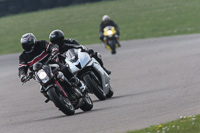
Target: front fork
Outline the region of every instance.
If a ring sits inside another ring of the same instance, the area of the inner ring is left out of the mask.
[[[49,85],[46,87],[42,86],[40,87],[40,91],[47,99],[45,101],[46,103],[50,100],[47,94],[48,87],[49,89],[51,86],[55,86],[55,88],[59,88],[59,90],[63,95],[64,97],[68,98],[68,96],[65,91],[64,89],[65,88],[71,88],[71,84],[64,76],[62,72],[58,72],[56,75],[56,78],[54,84]],[[61,85],[58,81],[58,80],[63,84]],[[65,87],[63,88],[62,85]]]
[[[68,96],[61,85],[60,84],[56,79],[55,84],[50,85],[46,88],[43,86],[40,87],[40,91],[44,96],[45,97],[46,97],[45,103],[49,102],[50,100],[48,95],[47,94],[48,88],[52,87],[50,86],[55,86],[53,87],[58,88],[58,92],[59,90],[61,94],[62,93],[64,97],[68,98]]]
[[[64,75],[62,72],[58,72],[57,75],[57,79],[61,82],[64,87],[63,91],[65,88],[65,91],[68,91],[72,92],[73,95],[78,98],[81,97],[83,97],[83,94],[79,91],[81,90],[77,89],[77,85],[75,85],[70,82],[69,81]],[[66,90],[66,89],[70,89],[71,90]],[[59,82],[56,83],[59,84]]]

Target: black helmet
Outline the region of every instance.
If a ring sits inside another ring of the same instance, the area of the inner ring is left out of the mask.
[[[50,33],[49,38],[51,43],[54,43],[60,45],[63,43],[64,37],[64,33],[60,30],[54,30]]]
[[[27,33],[23,35],[22,35],[21,39],[21,43],[22,47],[26,53],[31,53],[33,50],[37,40],[35,36],[31,33]]]

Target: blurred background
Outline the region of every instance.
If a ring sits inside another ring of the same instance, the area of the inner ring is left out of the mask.
[[[120,41],[124,40],[128,40],[148,38],[157,37],[178,35],[200,33],[199,22],[200,18],[199,11],[200,11],[199,4],[199,0],[190,0],[192,1],[184,0],[133,0],[0,0],[0,28],[1,26],[0,35],[0,55],[6,54],[17,53],[22,51],[20,43],[20,39],[23,34],[30,32],[34,34],[38,40],[49,40],[49,35],[52,30],[60,29],[65,33],[65,37],[75,39],[80,43],[84,45],[102,43],[99,39],[99,26],[102,20],[102,16],[106,14],[120,27]]]

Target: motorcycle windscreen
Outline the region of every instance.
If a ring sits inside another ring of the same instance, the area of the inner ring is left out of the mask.
[[[78,55],[79,61],[82,68],[83,68],[89,63],[91,59],[88,53],[84,52],[79,52]]]

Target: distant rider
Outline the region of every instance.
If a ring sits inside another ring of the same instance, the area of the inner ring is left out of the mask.
[[[58,45],[59,47],[59,53],[63,54],[64,53],[68,51],[69,49],[74,48],[76,49],[81,48],[81,49],[89,54],[97,60],[105,71],[108,73],[106,74],[111,74],[111,71],[108,70],[104,67],[101,55],[99,54],[101,53],[96,52],[95,53],[93,49],[89,49],[84,46],[79,44],[76,40],[72,39],[66,39],[65,40],[63,31],[59,30],[53,30],[50,34],[49,36],[50,42]]]
[[[100,37],[99,38],[103,43],[104,41],[104,34],[103,36],[104,31],[103,31],[106,26],[111,26],[115,27],[116,32],[116,36],[115,36],[117,41],[118,41],[119,48],[121,46],[118,40],[119,38],[120,33],[118,25],[112,20],[110,18],[108,15],[104,15],[102,18],[102,22],[100,23],[99,30]]]
[[[31,72],[33,69],[33,64],[38,62],[45,63],[48,59],[48,58],[51,54],[54,55],[58,52],[58,47],[56,47],[56,45],[51,44],[44,40],[39,40],[37,41],[36,37],[31,33],[25,33],[21,38],[21,43],[22,47],[24,50],[19,57],[19,64],[18,73],[22,83],[23,82],[24,82],[27,76],[27,74],[28,68]],[[78,86],[82,92],[85,91],[85,87],[86,87],[78,78],[73,75],[73,74],[66,66],[61,64],[62,63],[58,63],[63,73],[69,80],[71,82],[78,85]],[[43,91],[42,89],[41,92]]]

